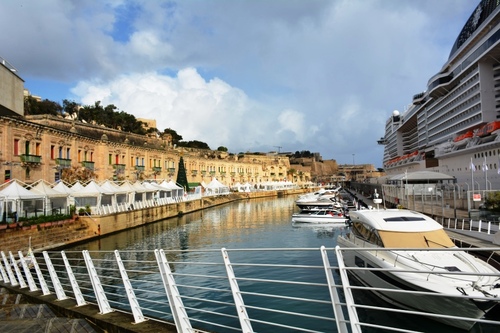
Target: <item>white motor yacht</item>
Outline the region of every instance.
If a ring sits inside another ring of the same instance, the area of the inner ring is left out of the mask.
[[[339,210],[327,209],[316,209],[318,210],[303,211],[296,213],[292,215],[292,223],[305,223],[328,224],[340,224],[344,225],[348,223],[349,218],[345,216],[343,212]]]
[[[364,285],[370,287],[372,291],[385,300],[402,308],[457,317],[474,318],[470,321],[451,318],[437,319],[447,324],[463,329],[468,330],[475,324],[475,320],[481,318],[500,301],[500,272],[484,261],[456,247],[439,223],[425,215],[414,211],[398,209],[353,210],[350,214],[352,228],[349,234],[338,236],[337,242],[342,252],[346,267],[356,268],[349,272]],[[417,292],[417,295],[407,293],[403,291]],[[392,288],[403,292],[390,292]]]

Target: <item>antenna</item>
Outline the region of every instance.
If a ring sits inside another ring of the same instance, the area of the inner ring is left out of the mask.
[[[272,146],[278,148],[278,155],[280,152],[280,148],[281,150],[282,146]]]

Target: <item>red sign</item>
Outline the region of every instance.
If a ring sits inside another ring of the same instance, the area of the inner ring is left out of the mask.
[[[481,194],[473,194],[473,201],[481,201]]]

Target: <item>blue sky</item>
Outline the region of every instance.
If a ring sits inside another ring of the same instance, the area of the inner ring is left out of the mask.
[[[121,110],[140,118],[156,119],[158,129],[173,128],[186,140],[204,141],[213,149],[224,145],[232,152],[281,150],[293,152],[304,150],[321,153],[324,159],[334,159],[341,164],[358,163],[382,164],[383,148],[375,143],[384,133],[385,122],[394,110],[404,111],[414,95],[425,90],[428,79],[441,69],[459,32],[479,1],[459,0],[272,0],[203,0],[164,1],[90,0],[8,0],[0,2],[0,56],[11,63],[25,81],[25,87],[34,95],[59,102],[69,99],[85,105],[100,101],[103,105],[114,104]]]

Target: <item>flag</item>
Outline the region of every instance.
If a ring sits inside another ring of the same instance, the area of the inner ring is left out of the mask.
[[[475,171],[475,166],[472,161],[472,157],[471,159],[470,168],[472,171]]]
[[[482,171],[484,172],[488,171],[488,167],[486,163],[486,161],[483,162]]]
[[[498,165],[498,169],[497,173],[500,174],[500,156],[499,158]]]

